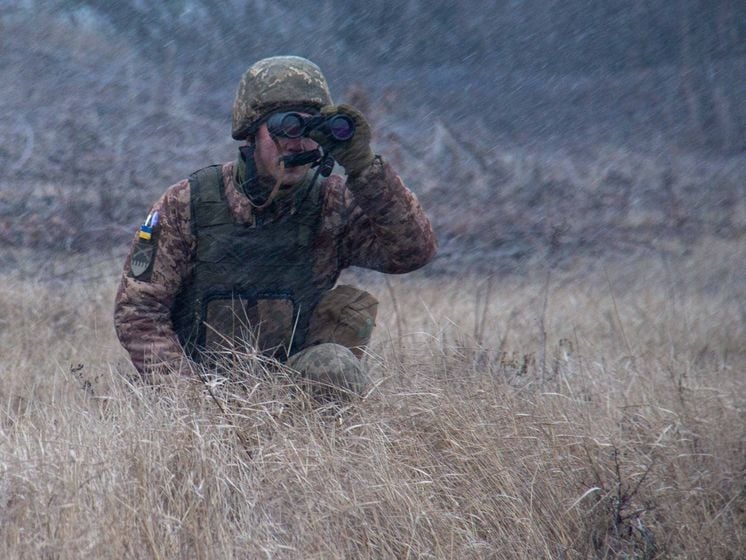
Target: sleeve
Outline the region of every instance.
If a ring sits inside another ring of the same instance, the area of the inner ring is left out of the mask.
[[[176,335],[171,318],[171,306],[190,270],[195,248],[195,240],[191,230],[189,181],[185,180],[169,188],[151,209],[151,213],[158,212],[159,218],[151,241],[153,252],[144,256],[152,260],[147,270],[136,277],[133,273],[131,264],[136,252],[140,250],[137,234],[127,257],[115,300],[114,317],[114,326],[121,344],[127,351],[135,368],[142,374],[150,374],[156,366],[167,366],[186,372],[186,357]],[[136,258],[144,259],[142,253]]]
[[[344,199],[346,223],[340,249],[342,265],[364,267],[387,273],[406,273],[417,269],[428,263],[436,253],[437,243],[430,221],[422,209],[415,195],[406,187],[390,165],[377,156],[372,165],[357,177],[349,180]]]

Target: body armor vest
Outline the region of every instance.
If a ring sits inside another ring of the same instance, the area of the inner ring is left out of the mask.
[[[322,189],[320,181],[312,180],[299,188],[294,212],[289,211],[274,221],[257,226],[235,223],[226,199],[221,165],[216,165],[199,170],[190,176],[192,229],[196,239],[196,252],[191,276],[177,296],[171,314],[178,337],[188,355],[199,362],[202,352],[229,346],[238,341],[248,342],[261,351],[282,360],[303,347],[311,314],[323,294],[332,287],[333,282],[316,279],[313,274],[314,258],[313,244],[321,223]]]

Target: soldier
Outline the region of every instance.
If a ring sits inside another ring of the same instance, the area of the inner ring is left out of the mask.
[[[353,265],[390,273],[405,273],[424,266],[436,252],[436,241],[430,223],[416,199],[385,160],[370,150],[371,128],[361,112],[348,105],[334,106],[325,79],[317,65],[301,57],[283,56],[259,60],[243,74],[235,99],[232,117],[232,138],[242,142],[236,161],[203,168],[165,191],[137,232],[116,295],[114,318],[117,335],[137,370],[145,377],[164,371],[190,375],[190,362],[204,362],[212,351],[245,343],[293,368],[307,378],[362,393],[369,379],[359,360],[370,339],[378,305],[373,295],[348,285],[334,286],[342,269]],[[332,172],[335,162],[344,167],[347,176]]]

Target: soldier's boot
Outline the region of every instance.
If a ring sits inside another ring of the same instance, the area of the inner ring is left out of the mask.
[[[378,302],[374,296],[367,292],[348,285],[340,285],[325,294],[315,309],[310,319],[308,332],[304,346],[308,347],[324,343],[332,343],[341,345],[350,349],[355,356],[362,358],[365,348],[370,342],[377,314]]]
[[[364,395],[370,383],[367,370],[349,348],[338,344],[330,343],[322,343],[305,349],[295,354],[289,358],[286,365],[290,368],[300,373],[310,393],[322,401],[335,400],[356,395],[360,396]]]

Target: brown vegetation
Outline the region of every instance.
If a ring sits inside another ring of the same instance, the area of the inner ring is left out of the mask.
[[[690,2],[673,15],[665,2],[639,2],[627,12],[606,3],[569,2],[505,4],[494,15],[447,2],[396,2],[407,16],[390,25],[386,7],[325,1],[314,19],[290,3],[228,3],[201,13],[202,2],[157,4],[68,2],[10,4],[2,1],[0,67],[11,78],[0,83],[0,313],[0,558],[656,558],[737,560],[746,548],[746,251],[746,171],[742,138],[743,19],[734,2]],[[377,274],[351,274],[381,298],[380,321],[367,361],[376,385],[366,398],[339,408],[309,403],[276,364],[259,362],[248,351],[235,353],[231,378],[167,384],[158,388],[140,385],[115,338],[111,322],[114,287],[131,232],[166,186],[204,165],[232,158],[236,147],[228,140],[230,102],[239,73],[257,57],[291,51],[310,56],[324,66],[338,100],[355,101],[374,122],[376,148],[394,163],[432,216],[442,246],[438,259],[420,273],[384,281]]]
[[[392,161],[433,217],[442,246],[437,270],[450,270],[453,259],[468,252],[476,262],[499,259],[504,263],[549,250],[557,256],[590,252],[628,252],[671,239],[709,237],[736,238],[746,232],[746,160],[742,147],[744,117],[740,101],[744,68],[742,9],[731,2],[692,2],[675,14],[662,2],[640,2],[627,12],[594,2],[524,3],[511,7],[475,0],[471,10],[447,2],[399,1],[406,16],[389,25],[385,7],[329,1],[315,20],[298,7],[232,2],[206,8],[201,1],[147,7],[124,1],[108,4],[54,0],[52,10],[15,6],[0,15],[5,40],[0,47],[0,69],[13,78],[0,82],[0,241],[6,246],[75,251],[124,246],[153,203],[167,187],[201,167],[236,157],[236,144],[229,139],[230,105],[240,73],[259,56],[289,52],[310,56],[325,69],[337,101],[351,101],[365,109],[375,128],[374,148]],[[479,54],[446,63],[456,45]],[[564,39],[576,26],[605,33],[584,32],[577,42]],[[442,42],[439,62],[421,59],[437,53],[421,44]],[[397,62],[376,60],[394,47],[405,57]],[[606,62],[595,70],[589,59],[595,53]],[[612,29],[619,31],[616,44],[602,38]],[[312,42],[307,37],[309,24],[315,25]]]
[[[367,398],[339,409],[315,406],[297,394],[276,368],[239,353],[233,381],[215,380],[210,390],[198,382],[154,388],[135,383],[113,333],[110,314],[119,256],[102,262],[51,262],[44,281],[21,270],[3,275],[0,291],[0,374],[0,556],[72,558],[641,558],[738,559],[746,547],[746,314],[743,276],[732,263],[744,263],[744,244],[711,241],[674,260],[665,254],[627,262],[584,262],[571,272],[536,265],[521,276],[427,279],[417,275],[382,283],[374,274],[361,280],[382,299],[381,320],[368,360],[376,385]]]

